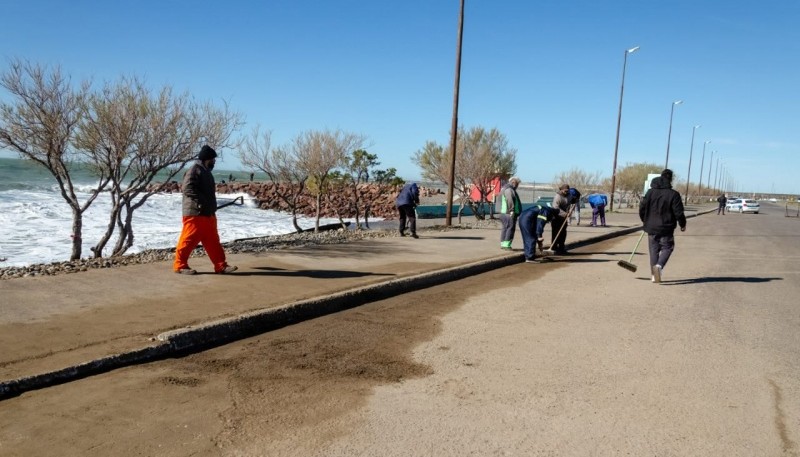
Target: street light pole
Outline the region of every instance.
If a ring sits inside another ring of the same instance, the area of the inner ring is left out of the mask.
[[[696,129],[701,127],[701,125],[695,125],[693,128],[691,140],[690,153],[689,164],[687,174],[687,180],[685,198],[684,204],[688,204],[688,200],[689,188],[691,168],[693,149],[693,145]]]
[[[714,167],[714,163],[713,159],[715,150],[714,152],[712,149],[709,163],[708,178],[708,185],[710,189],[712,189],[711,174]]]
[[[706,145],[712,141],[709,140],[704,141],[703,150],[701,161],[701,166],[699,184],[699,193],[702,194],[702,180],[704,168],[704,157],[705,153]]]
[[[668,167],[669,154],[670,150],[670,145],[672,125],[674,112],[674,108],[675,106],[683,103],[682,100],[677,100],[672,103],[671,108],[670,120],[668,133],[668,137],[666,153],[666,159],[664,168],[667,169]]]
[[[725,189],[729,188],[728,181],[728,172],[723,162],[720,167],[719,188],[725,193]],[[735,190],[732,191],[735,193]]]
[[[452,222],[452,212],[454,188],[456,155],[458,116],[459,93],[461,62],[461,54],[463,30],[464,8],[465,0],[460,0],[460,9],[458,29],[456,62],[454,92],[453,112],[451,127],[451,146],[449,177],[445,226],[450,227]]]
[[[638,46],[625,50],[624,54],[622,76],[622,80],[620,94],[618,113],[618,121],[617,125],[612,174],[611,185],[610,207],[609,211],[613,212],[614,204],[614,196],[616,181],[616,177],[617,157],[619,142],[621,122],[622,107],[624,90],[625,73],[628,53],[629,55],[637,51],[641,47]]]
[[[719,161],[719,156],[717,159],[717,163],[715,171],[715,173],[714,188],[717,189],[718,187],[719,170],[720,166]]]

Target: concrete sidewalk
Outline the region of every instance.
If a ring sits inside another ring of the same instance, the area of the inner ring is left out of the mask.
[[[240,268],[231,275],[215,275],[207,257],[193,258],[191,264],[200,274],[191,277],[173,274],[170,261],[71,274],[0,281],[0,399],[36,389],[138,363],[189,353],[411,290],[427,287],[523,261],[521,236],[517,233],[513,253],[499,249],[499,226],[461,230],[437,230],[430,221],[420,220],[420,239],[393,237],[372,238],[346,244],[313,246],[256,254],[231,254],[227,260]],[[589,227],[585,212],[581,226],[569,225],[568,249],[640,230],[638,213],[623,210],[607,216],[609,227]],[[687,217],[713,209],[687,207]]]

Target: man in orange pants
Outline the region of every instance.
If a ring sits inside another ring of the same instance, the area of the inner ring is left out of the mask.
[[[184,175],[182,186],[183,197],[182,202],[183,228],[176,249],[176,254],[173,268],[176,273],[192,275],[197,273],[187,265],[189,257],[194,248],[201,242],[214,266],[215,273],[222,274],[230,273],[237,270],[237,266],[232,266],[227,264],[224,250],[221,245],[217,229],[215,183],[212,172],[217,155],[215,150],[208,145],[204,145],[198,155],[197,161]]]

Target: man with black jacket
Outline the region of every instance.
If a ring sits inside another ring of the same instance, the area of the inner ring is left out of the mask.
[[[221,244],[217,228],[216,210],[217,210],[215,182],[212,173],[217,155],[216,151],[208,145],[204,145],[198,155],[196,163],[185,173],[182,185],[182,217],[183,227],[177,244],[173,270],[178,274],[193,275],[197,272],[188,266],[188,261],[191,253],[198,244],[202,244],[214,267],[215,273],[224,274],[236,271],[238,267],[227,264],[224,250]]]
[[[660,283],[662,278],[662,272],[668,261],[674,249],[674,229],[679,225],[682,232],[686,230],[686,220],[682,200],[679,193],[672,189],[673,172],[668,169],[664,169],[659,177],[654,178],[651,182],[651,187],[644,196],[639,209],[640,218],[644,225],[644,230],[648,235],[650,262],[652,275],[651,279],[655,283]]]
[[[727,202],[727,198],[725,194],[724,193],[720,195],[717,200],[719,204],[718,208],[718,212],[717,215],[719,215],[721,211],[722,215],[725,215],[725,207]]]

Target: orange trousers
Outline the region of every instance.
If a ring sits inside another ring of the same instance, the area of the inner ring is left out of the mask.
[[[176,247],[176,253],[173,268],[176,271],[189,268],[188,264],[188,260],[192,251],[201,242],[205,250],[214,267],[215,272],[220,272],[227,266],[225,253],[221,245],[217,228],[217,221],[216,216],[185,216],[182,218],[183,224],[182,231]]]

